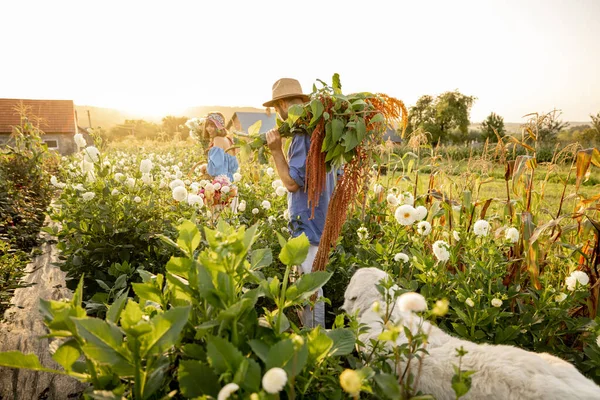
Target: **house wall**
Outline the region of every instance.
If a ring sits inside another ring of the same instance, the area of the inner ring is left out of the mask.
[[[58,146],[57,152],[62,155],[68,155],[73,153],[77,151],[76,145],[74,141],[73,134],[69,133],[45,133],[42,137],[42,141],[55,141]],[[0,146],[8,144],[11,141],[9,133],[0,133]]]

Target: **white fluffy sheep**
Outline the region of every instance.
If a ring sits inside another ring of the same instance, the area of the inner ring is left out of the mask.
[[[469,352],[463,357],[461,369],[466,370],[478,371],[472,376],[472,388],[463,399],[554,399],[558,400],[575,399],[600,399],[600,387],[580,373],[572,364],[546,353],[539,354],[508,345],[496,345],[478,344],[451,336],[412,313],[403,313],[395,309],[391,319],[396,322],[400,321],[415,333],[421,325],[424,332],[429,332],[426,348],[429,353],[424,359],[417,389],[440,400],[456,398],[451,386],[451,380],[454,374],[452,365],[457,364],[456,349],[462,347]],[[357,313],[359,320],[370,327],[369,332],[361,336],[362,343],[369,343],[369,338],[377,338],[382,330],[382,321],[378,313],[372,310],[373,302],[384,300],[376,287],[379,281],[387,277],[386,273],[376,268],[362,268],[355,273],[346,289],[343,309],[350,314]],[[406,337],[402,334],[397,343],[406,342]]]

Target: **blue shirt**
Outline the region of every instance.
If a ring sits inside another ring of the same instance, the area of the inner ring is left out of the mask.
[[[221,175],[226,175],[233,182],[233,174],[237,171],[239,166],[236,157],[226,153],[222,148],[215,146],[209,150],[208,157],[207,172],[210,176],[215,177]]]
[[[289,227],[293,237],[299,236],[304,232],[308,238],[311,245],[319,245],[325,222],[326,215],[329,203],[335,184],[335,172],[333,171],[327,174],[326,185],[320,196],[318,205],[314,211],[314,217],[311,221],[311,210],[308,204],[308,196],[307,187],[305,187],[306,171],[306,162],[307,156],[310,146],[310,136],[307,134],[297,134],[293,136],[288,152],[288,156],[289,174],[299,187],[297,191],[293,193],[288,193],[288,209],[290,216]]]

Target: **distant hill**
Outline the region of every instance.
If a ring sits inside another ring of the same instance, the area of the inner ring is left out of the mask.
[[[151,117],[124,112],[116,109],[82,105],[75,105],[78,116],[79,126],[84,127],[89,127],[87,112],[89,110],[93,128],[101,126],[107,130],[116,125],[121,124],[127,119],[143,119],[150,122],[160,123],[163,117]],[[173,116],[201,117],[212,111],[220,111],[225,117],[226,121],[229,121],[235,112],[264,112],[265,108],[220,106],[217,105],[213,106],[201,106],[189,107],[180,115]],[[521,133],[521,126],[525,121],[523,123],[511,122],[505,122],[506,130],[510,133]],[[573,121],[569,121],[569,126],[586,125],[592,126],[589,121],[581,122]],[[468,129],[480,130],[481,122],[473,122]]]
[[[200,117],[204,116],[208,113],[213,111],[217,111],[222,113],[225,117],[226,121],[229,121],[235,112],[265,112],[265,108],[243,107],[214,106],[197,106],[195,107],[191,107],[186,109],[183,115],[190,117]]]
[[[160,119],[145,118],[142,116],[124,112],[116,109],[82,105],[74,105],[77,113],[78,125],[81,127],[88,127],[90,126],[87,113],[89,110],[92,127],[101,127],[107,129],[109,129],[116,125],[121,124],[127,119],[144,119],[153,122],[160,122]]]
[[[89,127],[88,116],[87,111],[89,110],[91,119],[92,127],[101,127],[106,129],[110,129],[114,126],[121,124],[127,119],[143,119],[150,122],[160,123],[163,117],[151,117],[124,112],[116,109],[82,105],[75,106],[78,117],[78,124],[82,127]],[[226,121],[230,120],[235,112],[263,112],[266,110],[252,107],[207,106],[188,107],[181,115],[173,115],[176,116],[197,117],[205,116],[208,112],[215,111],[221,112],[225,117]]]
[[[525,121],[523,123],[509,122],[505,122],[505,129],[510,133],[521,133],[521,128]],[[573,121],[568,121],[568,127],[578,126],[579,125],[583,125],[592,126],[590,121],[583,122]],[[481,130],[481,123],[472,123],[469,127],[469,129],[476,130]]]

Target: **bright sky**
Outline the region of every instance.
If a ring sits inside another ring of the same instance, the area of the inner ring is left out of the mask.
[[[334,71],[340,73],[343,92],[368,91],[385,93],[401,99],[410,107],[422,94],[435,94],[454,89],[477,97],[470,119],[476,123],[493,111],[505,117],[506,122],[522,122],[524,113],[561,109],[565,121],[589,121],[589,114],[600,110],[600,0],[499,0],[449,1],[315,0],[287,1],[277,0],[161,1],[97,0],[75,1],[22,0],[0,2],[0,97],[73,99],[76,104],[116,108],[145,115],[177,113],[192,105],[257,106],[270,99],[272,83],[280,77],[296,77],[308,93],[318,78],[329,82]]]

